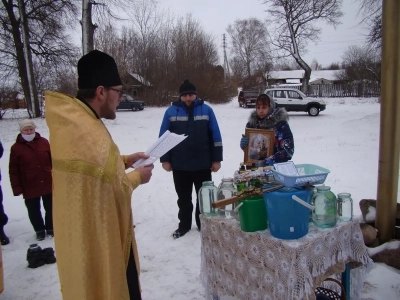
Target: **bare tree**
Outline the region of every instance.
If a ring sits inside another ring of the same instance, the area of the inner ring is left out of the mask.
[[[316,59],[313,59],[311,63],[311,66],[310,66],[312,70],[320,70],[322,66],[320,65]]]
[[[81,22],[82,28],[82,50],[83,54],[86,54],[91,51],[94,50],[94,32],[97,27],[97,25],[93,24],[92,19],[92,7],[95,3],[91,0],[82,0],[82,18]]]
[[[174,67],[173,82],[175,92],[184,78],[189,78],[192,82],[196,83],[196,87],[203,97],[211,101],[216,100],[215,93],[216,85],[222,86],[224,79],[223,72],[221,74],[216,67],[218,60],[218,53],[214,38],[210,35],[205,33],[198,21],[194,20],[190,14],[183,18],[179,18],[172,35],[172,53],[174,62],[173,69]]]
[[[233,24],[228,26],[227,31],[230,37],[231,43],[230,52],[233,57],[231,63],[234,71],[239,71],[239,73],[233,73],[237,76],[243,76],[242,79],[245,80],[244,86],[252,85],[256,83],[253,77],[257,71],[262,71],[265,67],[266,63],[271,59],[270,50],[268,44],[268,31],[265,23],[255,18],[249,18],[251,19],[237,20]],[[244,75],[239,68],[244,67]]]
[[[118,20],[120,21],[124,19],[116,15],[114,11],[124,12],[129,11],[132,5],[132,1],[128,0],[96,0],[98,1],[90,0],[82,0],[81,4],[82,14],[82,18],[81,22],[82,28],[82,51],[84,55],[94,49],[94,39],[95,31],[98,26],[97,24],[93,23],[93,20],[101,22],[102,25],[106,25],[112,20]]]
[[[132,73],[140,75],[146,82],[152,86],[151,90],[144,88],[140,96],[145,98],[160,92],[162,97],[167,98],[168,93],[164,90],[170,79],[167,73],[170,69],[165,63],[165,59],[169,59],[170,64],[172,61],[172,44],[171,40],[173,27],[171,17],[158,9],[155,1],[140,0],[132,4],[128,13],[130,22],[128,27],[123,27],[119,34],[117,29],[113,25],[99,26],[99,30],[96,35],[95,42],[96,48],[100,49],[112,55],[118,64],[124,86],[127,92],[133,92],[134,86],[126,86]]]
[[[78,89],[77,82],[77,78],[76,69],[75,67],[73,68],[66,69],[62,72],[58,73],[56,78],[54,78],[55,84],[57,86],[57,90],[60,92],[72,95],[74,95]]]
[[[164,13],[158,10],[156,1],[151,0],[137,0],[132,6],[131,12],[129,14],[131,18],[131,33],[132,51],[130,58],[132,62],[132,66],[131,70],[135,70],[135,72],[153,84],[159,81],[157,79],[159,71],[158,65],[160,60],[156,55],[160,53],[157,49],[162,29],[164,25],[168,26],[168,16],[164,22]]]
[[[285,71],[292,70],[297,70],[299,66],[295,60],[293,58],[289,57],[281,57],[275,60],[274,59],[273,70],[281,70]]]
[[[362,16],[361,24],[367,28],[369,32],[367,37],[367,41],[371,46],[377,50],[381,49],[382,37],[382,0],[357,0],[360,4],[360,10],[359,12]]]
[[[339,70],[340,68],[340,63],[338,62],[334,63],[336,62],[332,63],[328,66],[325,68],[322,69],[329,70]]]
[[[19,108],[19,101],[17,97],[18,93],[18,92],[15,85],[14,86],[6,85],[2,83],[0,85],[0,120],[2,120],[4,115],[11,109],[14,109]]]
[[[242,83],[244,78],[246,78],[247,73],[246,72],[246,67],[243,60],[236,56],[235,55],[232,59],[231,57],[229,64],[230,64],[231,72],[232,76],[236,78],[240,84]]]
[[[153,91],[155,96],[160,103],[156,104],[168,103],[171,99],[169,98],[177,93],[172,90],[175,82],[175,71],[174,48],[173,35],[174,29],[173,18],[169,15],[164,21],[161,30],[154,45],[153,56],[157,58],[154,64],[154,68],[149,79],[154,86]]]
[[[123,27],[120,32],[113,25],[100,25],[95,37],[95,44],[97,48],[113,55],[119,67],[124,87],[128,92],[140,88],[140,96],[146,99],[149,105],[163,105],[168,104],[172,101],[171,97],[176,96],[178,88],[184,79],[188,78],[196,85],[199,96],[215,103],[225,102],[229,99],[228,87],[224,83],[223,67],[218,66],[218,51],[213,37],[205,33],[198,22],[189,15],[175,19],[169,15],[157,10],[156,1],[137,1],[129,13],[131,22],[129,27]],[[146,86],[135,87],[128,85],[133,73],[139,75],[145,82]]]
[[[338,79],[350,81],[355,81],[359,82],[363,81],[380,82],[381,74],[381,66],[380,55],[366,47],[353,46],[348,46],[348,49],[344,52],[343,57],[343,61],[345,68],[337,73]]]
[[[300,67],[304,70],[303,91],[307,92],[308,85],[311,73],[311,67],[304,61],[303,56],[307,50],[307,46],[310,41],[317,43],[321,29],[316,27],[315,23],[320,20],[325,21],[329,24],[335,26],[339,24],[339,19],[343,14],[340,9],[343,0],[264,0],[262,4],[269,4],[267,11],[274,19],[271,23],[276,24],[275,37],[272,41],[273,45],[284,51],[294,58]]]
[[[21,31],[23,47],[24,63],[25,61],[26,69],[27,81],[29,96],[25,98],[28,99],[28,113],[34,117],[39,117],[40,115],[39,101],[38,98],[36,84],[34,79],[33,70],[32,54],[29,48],[30,41],[29,28],[28,20],[26,12],[26,8],[24,0],[18,0],[19,11],[20,15]]]
[[[52,62],[55,69],[59,65],[67,62],[73,54],[73,46],[67,42],[68,40],[64,33],[67,18],[77,10],[72,1],[54,0],[33,1],[35,0],[24,1],[18,0],[2,0],[0,4],[0,21],[2,25],[0,32],[0,52],[2,63],[0,64],[1,70],[6,73],[11,73],[17,71],[24,94],[30,116],[35,117],[40,116],[39,101],[34,73],[34,62],[37,61],[42,65],[47,62]]]

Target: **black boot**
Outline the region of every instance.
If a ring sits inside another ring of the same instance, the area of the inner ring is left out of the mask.
[[[42,231],[37,231],[36,234],[36,239],[39,241],[41,241],[45,239],[46,235],[46,234],[45,230],[40,230]]]
[[[10,241],[6,234],[5,233],[3,228],[1,228],[0,231],[0,241],[1,245],[6,245],[10,243]]]
[[[42,257],[46,264],[52,264],[56,262],[56,257],[54,255],[54,251],[52,247],[50,247],[42,249]]]
[[[45,261],[43,258],[42,251],[41,247],[36,244],[32,244],[27,251],[27,255],[28,267],[31,268],[36,268],[45,265],[46,262]]]
[[[179,228],[175,231],[174,232],[172,236],[176,239],[181,237],[185,235],[189,230],[179,229]]]

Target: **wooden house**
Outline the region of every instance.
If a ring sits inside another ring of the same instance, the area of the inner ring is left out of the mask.
[[[149,89],[152,89],[152,84],[146,79],[142,76],[138,74],[131,72],[130,72],[125,75],[123,79],[124,83],[124,88],[125,92],[134,98],[146,98],[147,93]]]

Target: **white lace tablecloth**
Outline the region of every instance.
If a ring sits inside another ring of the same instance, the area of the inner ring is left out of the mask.
[[[372,266],[372,261],[369,257],[363,241],[363,237],[358,221],[338,223],[336,227],[328,229],[320,229],[310,223],[309,233],[302,238],[295,240],[283,240],[272,237],[269,230],[253,233],[243,232],[238,221],[233,219],[207,218],[200,215],[202,248],[201,253],[201,278],[206,290],[207,299],[274,299],[278,300],[301,299],[315,299],[314,290],[325,278],[344,271],[345,264],[349,262],[359,262],[366,266]],[[362,278],[358,285],[362,285]]]

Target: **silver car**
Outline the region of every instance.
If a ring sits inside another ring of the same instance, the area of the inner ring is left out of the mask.
[[[285,107],[286,111],[303,112],[307,112],[311,116],[318,116],[320,112],[326,110],[326,103],[322,100],[315,98],[307,97],[305,94],[298,90],[293,88],[273,88],[267,89],[263,92],[273,98],[276,103],[277,107]]]

